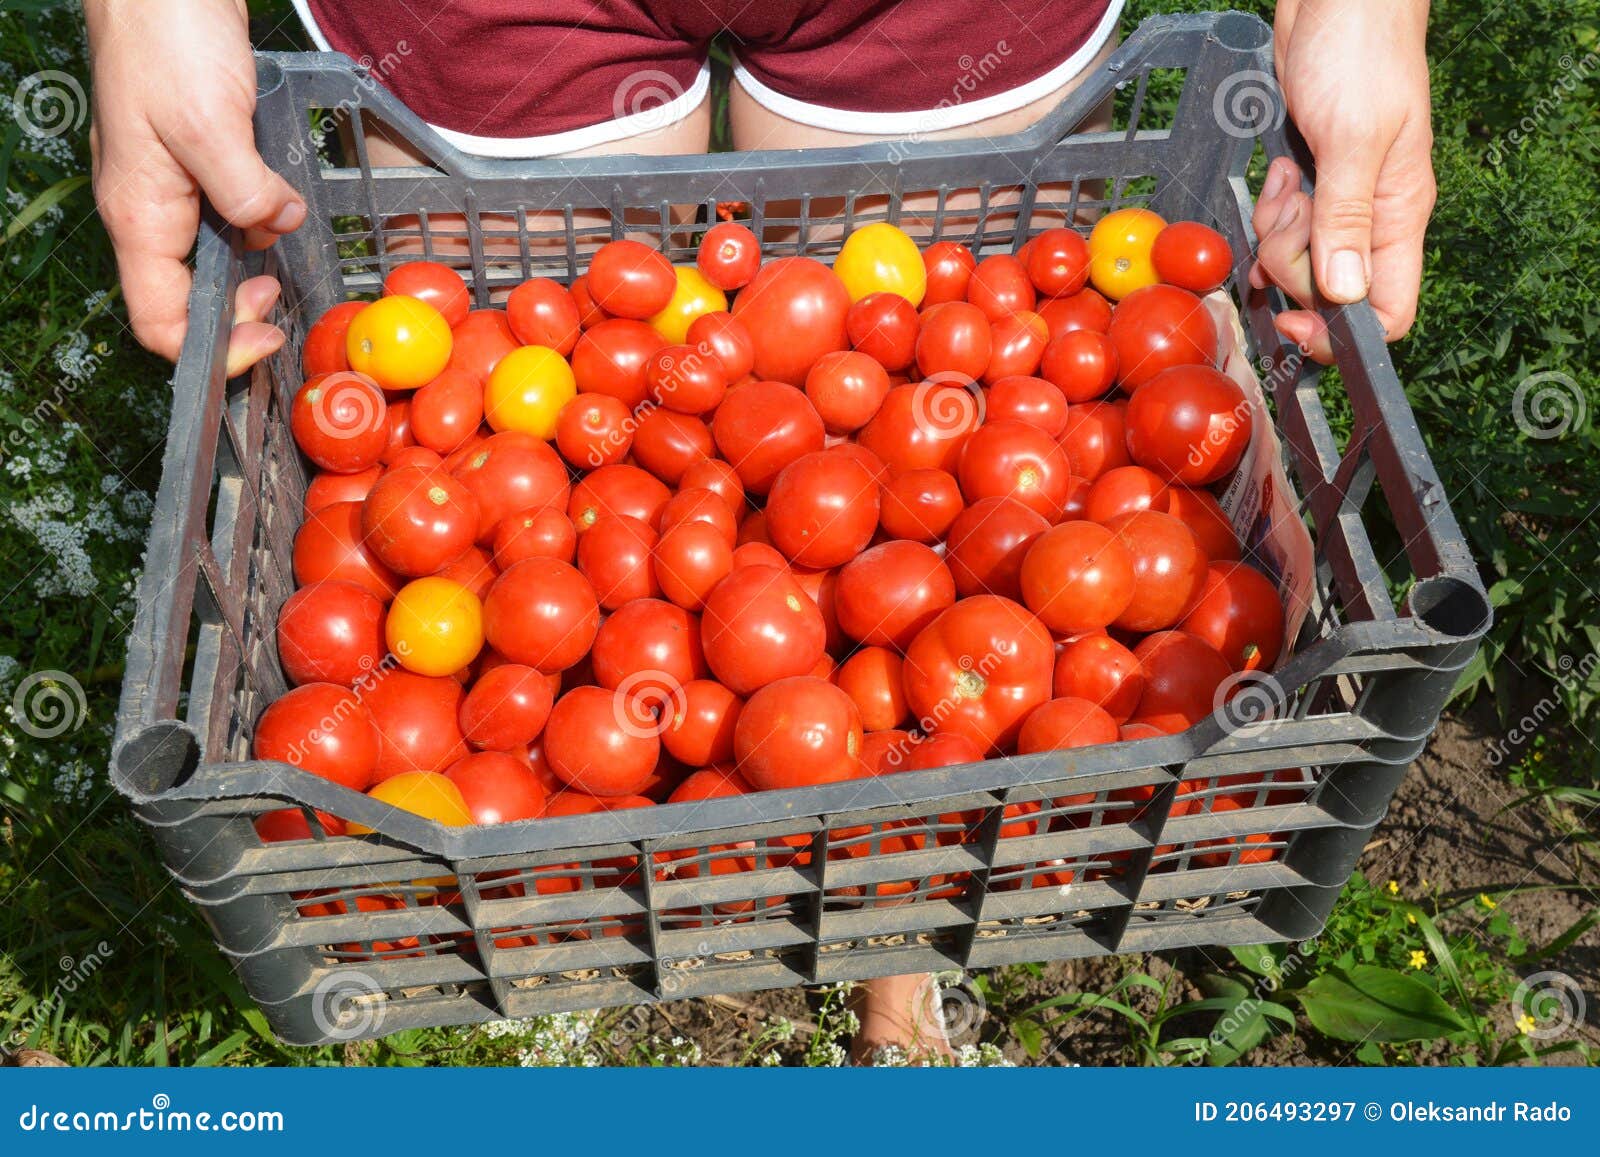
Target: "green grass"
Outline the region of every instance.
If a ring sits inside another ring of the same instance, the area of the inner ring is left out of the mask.
[[[40,141],[0,117],[0,454],[0,558],[4,559],[0,652],[0,838],[0,1041],[44,1047],[77,1064],[692,1063],[693,1045],[636,1039],[616,1013],[550,1018],[503,1028],[412,1032],[340,1049],[292,1050],[277,1045],[104,775],[126,639],[165,423],[169,368],[140,351],[127,329],[108,244],[93,215],[85,127]],[[1600,3],[1493,4],[1437,2],[1432,37],[1439,193],[1418,326],[1394,355],[1458,514],[1492,585],[1500,620],[1465,690],[1492,692],[1512,719],[1527,709],[1514,695],[1552,674],[1579,673],[1553,685],[1554,710],[1541,720],[1538,757],[1513,753],[1501,771],[1531,805],[1562,809],[1579,834],[1592,831],[1600,689],[1600,600],[1589,586],[1600,549],[1600,477],[1594,469],[1600,394],[1592,348],[1600,333],[1599,72],[1582,64],[1597,49]],[[1428,1042],[1364,1046],[1352,1060],[1490,1063],[1526,1057],[1515,1035],[1490,1020],[1530,951],[1508,922],[1425,903],[1415,910],[1356,880],[1315,951],[1301,961],[1294,986],[1361,967],[1390,969],[1428,988],[1462,1025]],[[1059,1017],[1121,1017],[1113,1003],[1129,1009],[1126,1060],[1169,1063],[1192,1059],[1223,1006],[1186,1007],[1253,990],[1252,969],[1237,960],[1185,997],[1164,961],[1131,960],[1120,986],[1046,1006],[1017,994],[1030,973],[1013,969],[984,978],[996,1032],[1025,1050]],[[85,79],[81,29],[70,5],[30,0],[0,14],[0,95],[44,69]],[[1589,417],[1559,438],[1522,436],[1510,418],[1517,385],[1532,373],[1559,373],[1583,399]],[[849,1020],[834,1002],[800,1044],[779,1023],[752,1030],[743,1062],[834,1063]],[[65,730],[45,739],[23,731],[11,698],[31,675],[55,672],[33,695],[64,689]],[[1305,1002],[1287,997],[1228,1046],[1244,1056],[1283,1031],[1321,1034]],[[1135,0],[1124,27],[1154,12],[1231,6]],[[1433,943],[1409,915],[1446,931]],[[1412,951],[1428,953],[1429,968],[1410,969]]]

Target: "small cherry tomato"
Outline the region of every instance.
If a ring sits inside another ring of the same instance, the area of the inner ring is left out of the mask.
[[[938,241],[927,247],[922,254],[926,275],[926,291],[921,305],[925,308],[952,301],[965,301],[971,277],[977,263],[971,251],[961,244],[951,241]]]
[[[462,584],[432,576],[415,579],[397,592],[386,619],[385,631],[388,648],[406,669],[425,676],[448,676],[466,667],[478,655],[483,643],[481,601]]]
[[[760,265],[760,242],[749,228],[736,222],[720,222],[706,231],[697,250],[696,265],[703,276],[712,284],[725,291],[737,290],[747,284],[754,276]]]
[[[1225,238],[1215,230],[1198,222],[1180,221],[1168,225],[1157,234],[1151,249],[1151,260],[1157,274],[1163,281],[1202,295],[1219,288],[1232,270],[1232,251]]]
[[[276,631],[277,648],[284,674],[292,684],[327,682],[349,686],[379,665],[385,653],[383,601],[362,585],[344,581],[322,581],[303,586],[287,598],[279,612]]]
[[[422,301],[435,308],[452,328],[460,324],[466,317],[471,307],[470,294],[460,274],[448,266],[434,260],[405,261],[390,271],[383,283],[382,296],[405,295]]]
[[[482,423],[484,391],[481,383],[465,370],[447,365],[440,375],[417,390],[411,397],[411,428],[417,443],[440,454],[449,454],[467,443]]]
[[[352,317],[346,336],[346,354],[351,369],[365,374],[385,390],[412,390],[429,382],[443,370],[451,355],[453,342],[450,326],[438,310],[416,298],[403,295],[381,298]]]
[[[1089,521],[1072,521],[1051,527],[1034,539],[1023,562],[1020,576],[1023,601],[1053,632],[1065,635],[1103,629],[1125,611],[1135,592],[1133,558],[1119,540],[1106,528]]]
[[[608,242],[595,251],[586,275],[586,287],[596,304],[613,316],[641,320],[652,317],[667,305],[677,285],[672,264],[662,252],[628,238]]]
[[[859,351],[837,351],[823,355],[806,375],[805,394],[822,418],[828,431],[835,434],[849,433],[866,424],[879,409],[890,388],[888,375],[881,363]]]
[[[632,413],[623,402],[607,394],[583,394],[575,397],[563,407],[557,419],[555,433],[556,446],[567,461],[579,470],[589,471],[620,462],[626,457],[632,445],[635,425]]]
[[[464,554],[474,541],[480,515],[475,497],[460,481],[442,471],[410,467],[387,472],[374,486],[362,506],[362,530],[365,543],[379,560],[396,573],[411,576],[429,575]]]
[[[282,761],[359,792],[371,785],[379,757],[379,733],[368,707],[348,687],[318,682],[294,688],[271,703],[256,721],[253,737],[253,754],[257,759]]]
[[[390,436],[387,405],[380,388],[371,378],[353,371],[341,371],[308,379],[295,396],[290,415],[290,426],[295,442],[306,456],[321,469],[344,474],[355,474],[378,463],[388,447]]]
[[[927,272],[922,256],[912,239],[896,226],[887,222],[872,222],[849,233],[832,266],[848,291],[852,302],[857,302],[873,293],[890,292],[906,299],[913,308],[922,304],[927,288]]]
[[[914,361],[916,340],[920,326],[919,314],[909,301],[897,293],[872,293],[854,302],[846,316],[846,331],[851,345],[856,351],[874,359],[888,372],[895,373],[907,370]]]
[[[929,544],[941,540],[963,508],[964,502],[958,480],[947,471],[936,469],[917,469],[901,472],[884,485],[880,495],[880,525],[884,533],[895,539],[903,539]]]
[[[1058,387],[1068,402],[1074,404],[1090,402],[1104,397],[1115,382],[1119,365],[1116,348],[1108,336],[1093,330],[1083,329],[1066,333],[1049,344],[1045,351],[1039,372],[1041,376]]]
[[[581,320],[577,304],[568,289],[548,278],[535,278],[524,282],[513,289],[505,301],[506,320],[520,344],[550,348],[565,357],[573,352],[581,331]]]
[[[1106,214],[1094,226],[1088,242],[1090,253],[1090,279],[1094,287],[1108,298],[1119,301],[1136,290],[1157,283],[1158,276],[1151,260],[1151,251],[1155,238],[1167,223],[1158,214],[1144,208],[1123,208]]]
[[[1182,365],[1212,366],[1216,355],[1218,336],[1216,326],[1203,302],[1191,292],[1170,285],[1154,285],[1132,292],[1118,304],[1107,335],[1116,351],[1119,379],[1130,395],[1167,368]]]
[[[675,288],[666,305],[648,319],[650,325],[668,342],[674,344],[686,344],[688,330],[694,321],[707,314],[727,312],[728,300],[722,290],[706,279],[695,266],[678,266],[674,268]]]
[[[576,378],[566,360],[555,350],[540,346],[524,346],[503,357],[490,375],[483,394],[484,419],[495,432],[520,431],[546,441],[554,437],[560,412],[577,394]]]
[[[302,372],[305,379],[350,369],[346,350],[346,336],[351,319],[369,304],[364,301],[347,301],[338,303],[328,309],[308,330],[302,346]]]
[[[1058,227],[1044,231],[1032,240],[1026,265],[1028,275],[1038,293],[1047,297],[1057,297],[1079,293],[1085,286],[1089,275],[1090,255],[1088,244],[1081,235],[1071,229]]]

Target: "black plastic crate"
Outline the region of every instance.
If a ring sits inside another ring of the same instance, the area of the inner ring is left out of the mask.
[[[262,153],[308,197],[309,221],[264,257],[285,283],[286,349],[244,378],[223,377],[233,289],[250,268],[236,232],[205,223],[113,757],[113,774],[276,1032],[292,1044],[348,1039],[417,1027],[907,972],[1182,947],[1299,939],[1315,934],[1490,620],[1489,605],[1368,306],[1325,310],[1355,425],[1345,446],[1333,435],[1317,394],[1318,371],[1278,338],[1270,323],[1283,298],[1250,288],[1243,275],[1253,241],[1244,171],[1258,142],[1271,157],[1296,147],[1272,84],[1269,30],[1255,17],[1227,14],[1152,19],[1040,125],[1004,140],[898,142],[846,149],[662,158],[496,161],[456,153],[340,55],[261,54],[257,134]],[[527,277],[581,275],[592,250],[612,236],[653,232],[674,261],[692,260],[697,208],[712,220],[718,201],[746,201],[771,253],[831,254],[852,227],[882,218],[986,251],[1008,251],[1081,209],[1147,204],[1169,218],[1206,220],[1226,234],[1239,258],[1230,286],[1259,365],[1318,553],[1314,611],[1248,720],[1216,716],[1180,735],[783,792],[483,828],[442,828],[286,765],[248,760],[253,719],[285,688],[272,637],[277,609],[293,588],[289,557],[308,474],[282,419],[297,386],[303,321],[349,295],[375,292],[393,262],[426,254],[455,263],[481,304]],[[263,845],[251,818],[289,803],[325,810],[381,834]],[[372,171],[357,111],[365,108],[422,149],[435,167]],[[1174,123],[1158,129],[1140,121],[1153,69],[1183,74]],[[1125,128],[1081,137],[1069,131],[1114,90],[1131,91]],[[355,167],[326,167],[313,134],[341,124],[354,133]],[[1380,558],[1366,529],[1386,516],[1406,544],[1399,558]],[[1001,812],[1017,802],[1039,806],[1030,834],[1004,837]],[[909,222],[904,197],[934,191],[938,207]],[[603,229],[576,226],[580,209],[610,214]],[[430,217],[465,214],[453,237]],[[1249,806],[1212,809],[1221,794]]]

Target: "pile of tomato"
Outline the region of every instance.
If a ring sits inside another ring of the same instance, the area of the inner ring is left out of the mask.
[[[337,304],[309,330],[288,426],[315,473],[292,552],[296,589],[275,625],[282,669],[293,689],[265,708],[253,732],[256,757],[282,760],[443,824],[486,824],[788,788],[1178,732],[1210,714],[1238,671],[1271,668],[1283,644],[1283,612],[1274,583],[1248,564],[1211,488],[1232,473],[1251,437],[1251,410],[1239,385],[1216,368],[1220,334],[1201,297],[1224,282],[1234,257],[1213,229],[1127,208],[1104,216],[1089,235],[1049,228],[1013,254],[984,257],[948,240],[920,249],[895,225],[877,222],[850,233],[832,265],[793,255],[763,262],[757,237],[737,221],[709,228],[690,266],[632,239],[606,243],[570,287],[542,277],[518,285],[498,308],[475,309],[458,273],[425,259],[396,265],[377,300]],[[292,808],[260,818],[264,839],[305,838],[305,816]]]

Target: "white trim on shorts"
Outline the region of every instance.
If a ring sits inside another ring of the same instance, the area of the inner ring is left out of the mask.
[[[525,137],[500,137],[478,136],[432,124],[428,125],[452,146],[475,155],[506,159],[546,157],[607,144],[658,131],[688,117],[705,100],[710,90],[710,61],[704,62],[690,88],[664,103],[645,110],[559,133]],[[626,102],[632,89],[633,94],[676,87],[670,76],[659,70],[643,70],[630,76],[614,96],[615,102]],[[314,20],[307,0],[292,0],[293,6],[316,46],[324,52],[337,52]]]
[[[1095,58],[1116,31],[1125,0],[1113,0],[1086,42],[1063,62],[1036,79],[1016,87],[975,100],[961,101],[959,87],[952,86],[953,102],[930,109],[899,112],[872,112],[842,109],[803,102],[776,91],[752,75],[741,62],[735,60],[734,76],[749,96],[766,109],[792,121],[817,128],[862,135],[899,136],[922,134],[971,124],[1017,110],[1067,84]],[[967,73],[977,66],[965,56]]]

